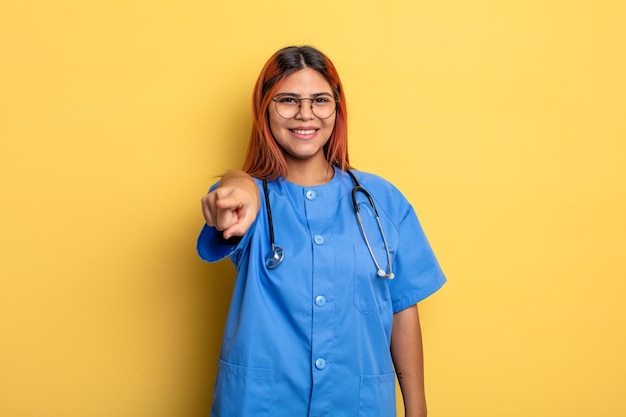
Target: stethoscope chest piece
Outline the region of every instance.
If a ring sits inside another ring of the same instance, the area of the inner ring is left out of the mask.
[[[266,264],[267,268],[272,269],[276,268],[277,266],[281,264],[284,258],[284,249],[280,246],[274,244],[272,248],[268,253],[266,259]]]

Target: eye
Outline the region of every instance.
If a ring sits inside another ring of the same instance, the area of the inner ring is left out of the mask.
[[[299,100],[297,97],[291,96],[281,96],[277,98],[276,101],[281,104],[298,104]]]
[[[329,96],[318,96],[313,100],[313,104],[318,105],[326,105],[332,103],[334,100]]]

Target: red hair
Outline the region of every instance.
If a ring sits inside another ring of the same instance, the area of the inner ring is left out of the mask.
[[[337,101],[335,124],[330,138],[324,147],[324,153],[327,161],[345,171],[350,168],[347,145],[347,108],[343,90],[339,76],[332,62],[323,53],[312,47],[308,46],[297,47],[291,46],[279,50],[267,61],[260,74],[254,87],[252,103],[253,122],[251,134],[243,170],[255,178],[274,180],[280,176],[287,177],[287,166],[282,150],[273,137],[269,124],[268,109],[274,95],[284,78],[304,68],[314,69],[328,81]]]

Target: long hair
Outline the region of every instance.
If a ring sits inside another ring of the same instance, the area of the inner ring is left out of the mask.
[[[325,78],[329,84],[337,101],[336,115],[334,128],[330,138],[324,147],[324,153],[327,161],[345,171],[350,168],[347,145],[347,109],[344,93],[339,76],[332,62],[321,51],[309,46],[291,46],[279,50],[269,59],[263,68],[256,82],[253,93],[252,104],[253,121],[251,134],[243,170],[255,178],[273,180],[281,176],[287,177],[287,165],[281,148],[274,139],[270,129],[269,122],[268,109],[275,93],[284,79],[288,76],[300,70],[307,68],[313,69]]]

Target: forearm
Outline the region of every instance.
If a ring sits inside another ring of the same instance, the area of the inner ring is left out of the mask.
[[[427,413],[424,386],[423,352],[421,331],[417,306],[414,306],[394,314],[391,344],[391,352],[396,372],[403,397],[406,417],[425,417]]]
[[[229,170],[223,175],[218,184],[218,188],[225,187],[230,187],[243,188],[245,191],[257,196],[258,198],[259,194],[258,188],[254,180],[249,174],[244,171],[240,170]]]

